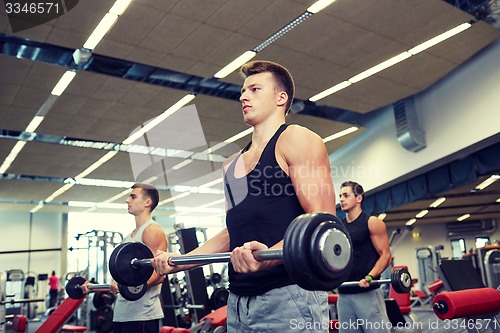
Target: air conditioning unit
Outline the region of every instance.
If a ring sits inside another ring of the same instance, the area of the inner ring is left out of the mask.
[[[496,219],[483,219],[481,220],[474,220],[458,222],[450,222],[446,224],[447,229],[448,233],[448,236],[452,236],[468,234],[493,234],[496,230],[497,223]]]
[[[412,96],[393,103],[393,107],[395,118],[395,122],[398,140],[403,147],[409,151],[416,152],[426,147],[426,142],[425,131],[421,128],[418,117],[415,101],[415,97]]]

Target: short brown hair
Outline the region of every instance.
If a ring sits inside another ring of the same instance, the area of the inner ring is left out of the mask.
[[[362,201],[364,200],[365,194],[363,187],[358,183],[356,182],[350,181],[346,181],[342,183],[340,187],[350,187],[355,195],[356,196],[362,195]]]
[[[246,78],[252,75],[262,73],[268,72],[272,74],[277,84],[277,88],[284,91],[288,96],[288,100],[286,106],[285,115],[289,112],[291,106],[294,98],[295,90],[294,80],[290,72],[286,68],[279,64],[269,61],[264,61],[259,60],[253,61],[247,63],[240,68],[242,75]]]
[[[132,189],[139,188],[140,188],[145,196],[150,198],[152,201],[151,208],[151,212],[156,208],[159,202],[159,193],[157,189],[153,186],[148,184],[140,183],[136,183],[131,187]]]

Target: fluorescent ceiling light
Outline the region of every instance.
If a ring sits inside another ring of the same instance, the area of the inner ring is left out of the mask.
[[[34,213],[38,211],[42,208],[43,208],[43,203],[40,203],[32,209],[31,208],[30,213]]]
[[[252,133],[254,128],[250,127],[249,128],[229,138],[223,141],[227,143],[232,143],[243,137],[244,137]]]
[[[435,208],[442,204],[446,199],[445,197],[440,197],[442,198],[439,198],[430,204],[429,207],[434,208]]]
[[[124,209],[127,207],[126,203],[117,203],[103,202],[99,202],[95,204],[97,208],[117,209],[123,210]]]
[[[499,179],[500,179],[500,176],[498,175],[493,175],[491,176],[476,186],[475,189],[480,190],[482,190],[495,182]]]
[[[85,177],[92,172],[115,156],[118,152],[109,152],[102,157],[82,172],[73,178],[80,180],[80,179]]]
[[[162,205],[171,202],[175,200],[180,199],[187,196],[191,194],[190,192],[184,192],[174,196],[173,196],[167,199],[161,201],[158,205]]]
[[[210,202],[199,207],[208,207],[221,204],[224,203],[225,203],[225,199],[221,199],[219,200],[215,200],[217,201]]]
[[[409,220],[405,223],[406,226],[410,226],[414,224],[417,220],[414,218],[413,218]]]
[[[457,221],[462,221],[470,217],[472,215],[468,214],[465,214],[457,218]]]
[[[109,11],[109,13],[114,14],[119,16],[123,14],[128,7],[131,1],[132,0],[117,0]]]
[[[233,72],[254,57],[255,57],[256,53],[257,52],[251,51],[247,51],[241,55],[230,63],[220,70],[215,74],[214,73],[214,77],[219,78],[223,78],[227,76]]]
[[[348,81],[352,83],[356,83],[383,70],[396,64],[412,56],[411,55],[411,54],[405,51],[400,54],[389,59],[353,77],[348,80]]]
[[[316,95],[312,96],[309,100],[314,102],[339,91],[349,86],[349,83],[356,83],[387,68],[407,59],[412,56],[445,40],[469,28],[471,24],[467,22],[460,25],[421,44],[416,46],[409,50],[404,52],[377,65],[351,78],[347,81],[342,82]]]
[[[312,13],[314,14],[322,10],[328,6],[336,0],[319,0],[316,2],[307,9],[307,11]]]
[[[118,209],[122,209],[126,208],[126,204],[124,203],[119,203],[101,202],[97,202],[77,201],[69,201],[67,205],[71,207],[90,208],[99,208]]]
[[[500,199],[499,197],[496,201],[496,202],[500,203]]]
[[[72,71],[66,71],[61,78],[57,84],[56,84],[51,93],[52,95],[59,96],[62,94],[72,81],[76,75],[76,72]]]
[[[177,170],[183,167],[192,163],[194,161],[190,159],[186,159],[188,160],[185,160],[177,164],[172,167],[173,170]]]
[[[68,190],[75,185],[73,184],[66,184],[57,190],[51,195],[46,199],[43,201],[47,202],[50,202],[54,200],[54,199]]]
[[[80,178],[76,178],[77,184],[81,185],[90,186],[108,187],[117,188],[125,188],[130,189],[134,182],[113,180],[101,179]]]
[[[384,220],[387,215],[386,213],[382,213],[378,215],[378,218],[382,220]]]
[[[219,178],[213,181],[206,183],[202,185],[199,186],[202,188],[210,187],[217,184],[218,184],[222,182],[222,178],[223,177]]]
[[[24,141],[18,141],[14,146],[13,148],[9,154],[5,159],[3,163],[0,167],[0,174],[6,172],[16,158],[17,156],[26,144],[26,142]]]
[[[315,95],[308,99],[312,102],[319,100],[339,91],[346,88],[352,84],[352,83],[348,81],[344,81],[340,83]]]
[[[190,102],[195,98],[195,94],[187,94],[177,102],[157,117],[150,121],[143,127],[123,141],[123,144],[130,144],[134,142],[141,137],[147,132],[162,122],[171,115],[183,107]]]
[[[347,135],[356,131],[360,128],[353,126],[327,137],[323,139],[324,144],[325,143],[339,138],[343,136]]]
[[[68,201],[68,206],[72,207],[89,208],[94,207],[96,204],[96,202],[78,201]]]
[[[35,116],[28,125],[25,130],[25,132],[34,132],[38,127],[43,120],[45,118],[42,116]]]
[[[471,24],[467,22],[460,25],[441,34],[407,51],[411,54],[414,55],[427,49],[437,44],[442,42],[447,39],[471,27],[472,25]]]
[[[107,13],[100,22],[91,34],[83,46],[85,48],[91,50],[95,49],[95,48],[102,39],[115,23],[118,19],[118,15],[109,13]]]
[[[428,215],[429,210],[423,210],[419,212],[416,216],[416,218],[421,218],[425,216],[427,213]]]

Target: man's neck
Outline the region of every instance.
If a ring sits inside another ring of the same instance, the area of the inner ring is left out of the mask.
[[[284,117],[275,117],[273,118],[269,118],[264,122],[253,126],[252,143],[255,147],[257,147],[269,141],[274,134],[275,134],[278,129],[285,121]]]
[[[145,212],[141,214],[136,216],[135,217],[136,227],[135,231],[137,230],[144,224],[149,220],[151,219],[151,215],[149,212]]]
[[[346,212],[346,220],[348,223],[352,222],[358,218],[362,212],[362,210],[360,206],[356,206]]]

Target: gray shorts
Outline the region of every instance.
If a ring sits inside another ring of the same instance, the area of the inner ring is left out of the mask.
[[[230,293],[228,301],[227,319],[228,333],[242,333],[246,332],[265,333],[277,332],[281,333],[285,332],[310,333],[327,333],[329,330],[329,310],[327,298],[327,293],[323,291],[308,291],[301,288],[296,285],[290,285],[281,288],[277,288],[261,295],[248,297],[240,296]]]
[[[369,332],[377,333],[384,332],[390,332],[391,325],[386,312],[385,302],[383,297],[382,290],[379,288],[367,292],[355,294],[340,294],[338,298],[337,307],[339,323],[338,329],[340,333]]]

